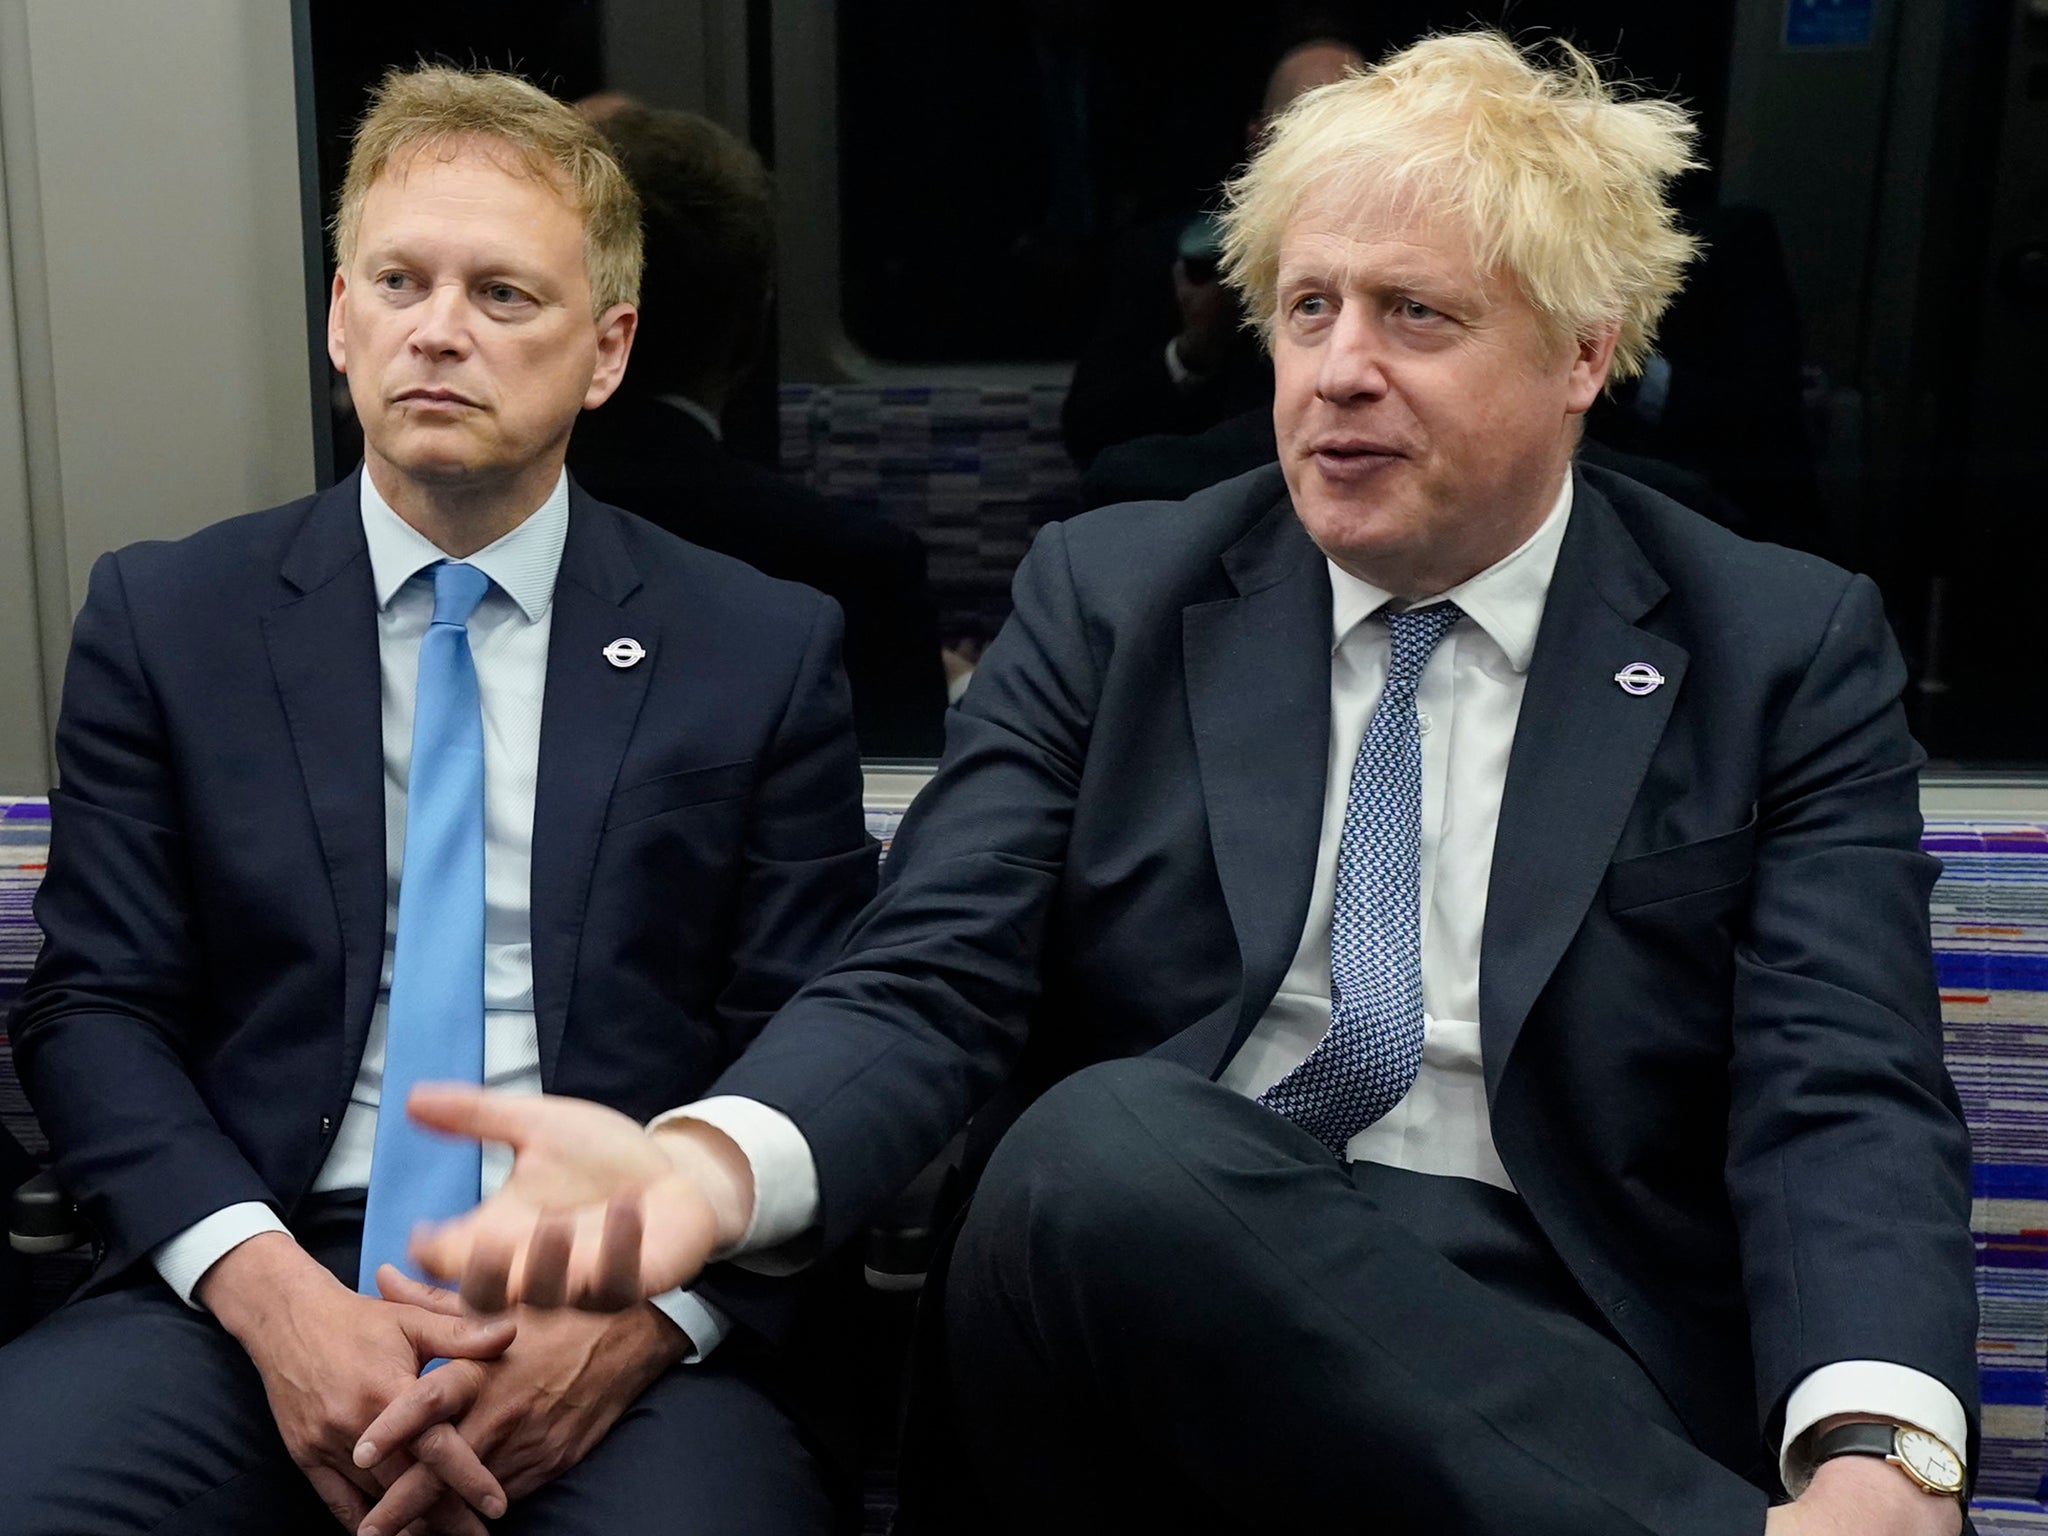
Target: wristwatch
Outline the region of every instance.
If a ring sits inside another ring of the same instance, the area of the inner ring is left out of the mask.
[[[1962,1499],[1965,1483],[1962,1458],[1940,1438],[1911,1424],[1860,1422],[1839,1426],[1820,1435],[1814,1444],[1814,1466],[1839,1456],[1853,1454],[1880,1456],[1910,1477],[1926,1493]]]

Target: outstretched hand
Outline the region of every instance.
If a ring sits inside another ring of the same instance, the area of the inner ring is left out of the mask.
[[[515,1304],[617,1311],[693,1279],[714,1252],[739,1240],[752,1216],[752,1173],[736,1144],[703,1122],[684,1121],[651,1135],[626,1115],[574,1098],[507,1094],[461,1085],[419,1085],[409,1095],[407,1113],[429,1129],[510,1145],[515,1161],[505,1184],[470,1213],[413,1235],[410,1255],[428,1273],[459,1286],[463,1302],[481,1312],[497,1312]]]

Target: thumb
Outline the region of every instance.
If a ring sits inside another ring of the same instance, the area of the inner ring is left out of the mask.
[[[414,1085],[406,1100],[406,1113],[414,1123],[436,1130],[473,1139],[508,1143],[516,1148],[522,1146],[544,1121],[543,1098],[533,1095],[514,1095],[458,1083],[425,1083]]]
[[[503,1354],[513,1341],[517,1331],[515,1321],[508,1315],[486,1319],[446,1316],[436,1312],[408,1307],[401,1314],[401,1328],[423,1361],[435,1358],[491,1359]]]

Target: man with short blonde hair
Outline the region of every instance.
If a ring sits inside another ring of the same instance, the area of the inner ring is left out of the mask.
[[[773,1009],[830,955],[875,882],[833,606],[584,496],[562,467],[572,426],[618,387],[634,339],[641,256],[637,198],[601,139],[574,111],[513,76],[430,67],[388,75],[362,122],[338,215],[328,343],[365,433],[364,467],[324,494],[100,560],[76,625],[59,727],[42,955],[10,1023],[21,1074],[66,1182],[106,1245],[86,1294],[0,1353],[0,1530],[67,1533],[304,1530],[331,1517],[350,1531],[621,1533],[823,1532],[833,1523],[822,1468],[767,1380],[795,1295],[713,1277],[602,1319],[533,1311],[487,1325],[399,1268],[412,1225],[467,1209],[503,1175],[500,1160],[411,1130],[397,1106],[422,1077],[580,1094],[642,1116],[702,1091]],[[406,1430],[366,1432],[399,1399],[415,1406]]]

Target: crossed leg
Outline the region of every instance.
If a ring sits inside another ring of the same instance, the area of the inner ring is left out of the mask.
[[[1138,1060],[1105,1064],[1069,1078],[1024,1115],[994,1155],[960,1234],[946,1288],[947,1347],[958,1422],[996,1522],[1016,1531],[1108,1532],[1134,1526],[1230,1532],[1344,1529],[1486,1536],[1759,1536],[1765,1525],[1766,1495],[1696,1449],[1642,1368],[1601,1329],[1515,1199],[1484,1185],[1338,1161],[1286,1120],[1176,1066]]]

